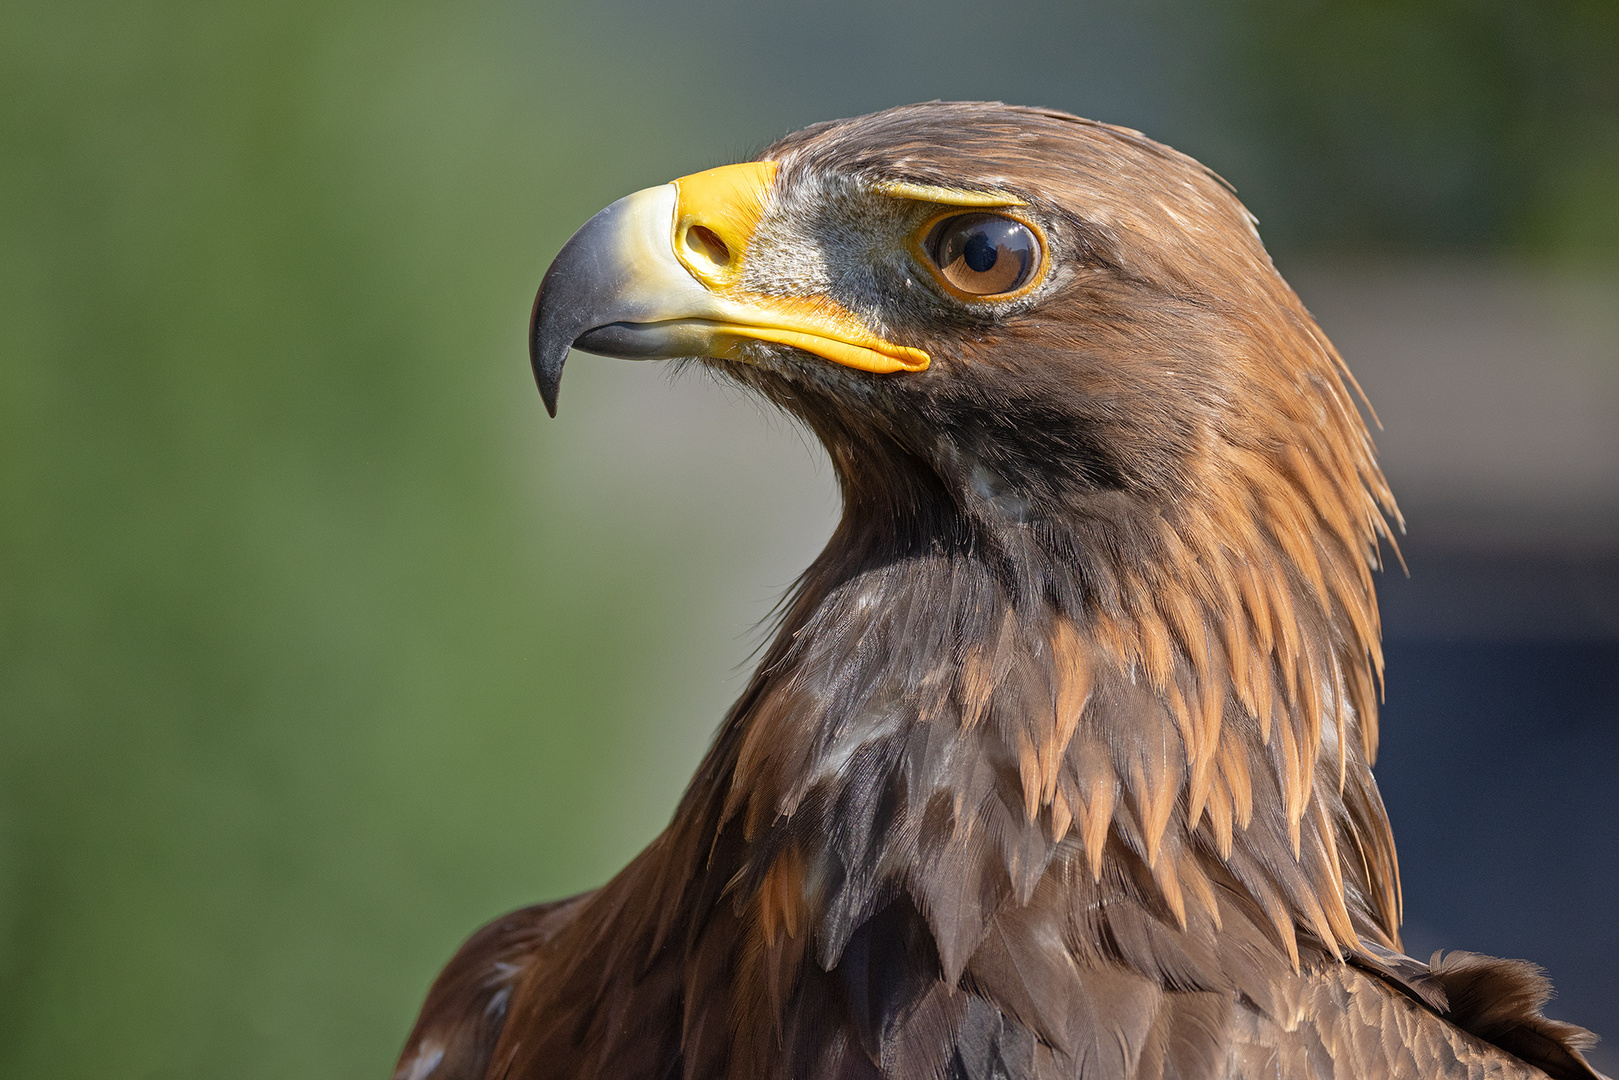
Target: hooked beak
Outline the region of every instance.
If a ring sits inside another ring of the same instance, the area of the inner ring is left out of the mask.
[[[860,319],[827,297],[781,297],[750,292],[740,287],[748,248],[775,180],[775,162],[752,162],[711,170],[627,195],[596,214],[570,238],[546,273],[536,298],[530,325],[530,353],[536,380],[548,412],[554,417],[562,369],[570,348],[612,357],[640,360],[700,356],[739,360],[738,343],[751,339],[792,346],[839,364],[875,373],[924,370],[930,359],[924,351],[891,343],[872,332]]]

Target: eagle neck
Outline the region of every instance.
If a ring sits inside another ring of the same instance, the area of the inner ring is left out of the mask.
[[[1394,877],[1392,841],[1341,679],[1307,702],[1279,692],[1269,727],[1245,707],[1229,657],[1197,660],[1169,624],[1152,625],[1145,607],[1101,603],[1082,548],[1064,548],[1062,569],[1054,569],[1048,546],[1013,552],[985,542],[892,541],[891,521],[875,525],[850,514],[800,585],[776,638],[693,788],[712,806],[710,849],[736,851],[724,870],[734,894],[759,905],[761,925],[798,934],[821,967],[832,968],[860,927],[897,902],[927,923],[943,974],[952,981],[964,974],[995,919],[1033,908],[1065,911],[1070,918],[1146,920],[1153,933],[1131,939],[1102,927],[1084,939],[1110,943],[1095,959],[1218,985],[1230,975],[1222,941],[1293,966],[1398,941],[1386,894]],[[1330,650],[1309,660],[1323,674],[1344,661]],[[1331,622],[1313,628],[1330,647]]]

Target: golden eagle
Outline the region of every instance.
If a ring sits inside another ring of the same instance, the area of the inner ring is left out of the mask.
[[[600,890],[506,915],[471,938],[435,982],[400,1061],[397,1078],[736,1078],[1170,1078],[1595,1077],[1580,1053],[1590,1036],[1540,1014],[1550,987],[1531,965],[1457,952],[1422,963],[1402,954],[1395,846],[1373,775],[1381,658],[1372,575],[1396,512],[1340,357],[1271,263],[1248,212],[1210,170],[1136,132],[1051,111],[977,103],[930,103],[809,127],[738,163],[623,197],[580,228],[543,278],[530,328],[534,373],[551,412],[569,347],[624,358],[695,358],[794,416],[824,443],[842,490],[842,522],[788,599],[779,630],[661,837]]]

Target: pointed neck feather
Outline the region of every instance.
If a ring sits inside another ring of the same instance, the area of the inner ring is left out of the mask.
[[[805,579],[774,645],[728,723],[708,772],[721,826],[739,827],[749,849],[737,879],[772,896],[770,926],[809,930],[822,965],[834,963],[850,933],[897,896],[906,895],[927,920],[947,975],[960,975],[997,910],[1036,903],[1130,901],[1169,934],[1217,939],[1231,917],[1249,921],[1296,968],[1304,955],[1346,955],[1368,942],[1398,944],[1399,886],[1392,841],[1370,768],[1376,744],[1377,617],[1369,576],[1376,516],[1323,513],[1315,507],[1331,485],[1363,491],[1359,475],[1329,475],[1296,453],[1258,463],[1271,473],[1237,495],[1190,500],[1121,536],[1112,524],[1082,521],[1063,531],[1021,529],[969,545],[875,542],[893,534],[850,517]],[[1066,881],[1068,901],[1050,891]]]

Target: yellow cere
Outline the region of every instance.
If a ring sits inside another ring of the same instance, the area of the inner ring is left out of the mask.
[[[682,177],[673,182],[677,190],[673,242],[676,255],[693,275],[711,288],[724,289],[734,285],[741,272],[745,250],[763,211],[778,168],[772,161],[733,164]]]

